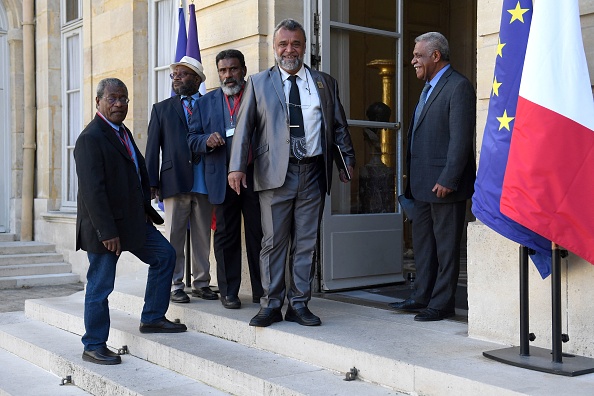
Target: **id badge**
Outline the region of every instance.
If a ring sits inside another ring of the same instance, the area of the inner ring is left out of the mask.
[[[226,129],[226,137],[232,137],[234,134],[235,128],[230,128]]]

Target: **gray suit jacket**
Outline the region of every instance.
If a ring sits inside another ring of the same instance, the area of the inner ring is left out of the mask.
[[[246,171],[248,156],[248,148],[253,135],[254,141],[253,153],[254,157],[254,191],[260,191],[281,187],[284,183],[290,156],[290,137],[288,111],[280,73],[277,65],[250,77],[247,82],[238,116],[231,152],[229,171]],[[325,163],[325,191],[330,194],[333,158],[332,147],[334,143],[338,144],[348,164],[355,166],[355,156],[344,111],[339,98],[338,88],[336,80],[327,74],[307,68],[312,76],[313,84],[319,95],[322,114],[322,129],[321,134],[322,150]]]
[[[408,132],[407,168],[408,180],[406,196],[425,202],[448,203],[466,200],[473,195],[476,169],[474,150],[474,143],[476,112],[476,98],[474,89],[470,81],[450,67],[442,76],[428,98],[416,125],[411,125]],[[444,198],[439,198],[431,191],[436,183],[455,190]],[[413,132],[414,136],[412,150],[410,144]]]

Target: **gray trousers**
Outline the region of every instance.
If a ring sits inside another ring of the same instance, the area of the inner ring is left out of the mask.
[[[320,221],[323,208],[323,195],[320,185],[323,160],[315,163],[304,165],[289,164],[284,185],[279,188],[260,192],[263,236],[260,257],[261,276],[264,293],[261,303],[262,308],[281,308],[286,294],[285,270],[289,248],[289,275],[290,285],[288,293],[288,299],[291,306],[297,309],[306,306],[311,297],[311,284],[313,280],[315,252]]]

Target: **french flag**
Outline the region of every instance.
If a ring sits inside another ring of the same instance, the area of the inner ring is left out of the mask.
[[[501,212],[518,223],[594,264],[594,103],[581,33],[578,0],[540,0],[535,2],[523,70],[516,113],[507,166],[504,177],[500,205]]]

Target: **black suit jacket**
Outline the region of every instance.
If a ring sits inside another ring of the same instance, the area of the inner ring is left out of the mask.
[[[193,185],[193,171],[192,156],[187,143],[188,125],[179,94],[153,105],[152,111],[148,128],[148,133],[146,149],[146,160],[150,186],[160,188],[160,199],[168,198],[177,194],[190,192]],[[198,101],[194,101],[193,107],[195,108]]]
[[[442,203],[451,203],[465,200],[473,196],[476,165],[474,154],[474,140],[476,116],[476,99],[474,88],[468,79],[450,67],[442,76],[427,99],[419,118],[417,125],[411,125],[408,132],[407,169],[408,179],[406,196],[425,202]],[[454,191],[443,198],[439,198],[431,190],[437,183]],[[411,139],[413,144],[411,149]]]
[[[77,220],[76,231],[76,250],[81,249],[94,253],[108,253],[102,242],[116,237],[120,238],[122,250],[132,250],[142,247],[145,241],[146,215],[157,220],[158,215],[150,205],[150,191],[145,162],[128,129],[126,129],[138,161],[140,178],[133,160],[109,124],[97,115],[82,132],[76,142],[74,153],[78,178]]]

